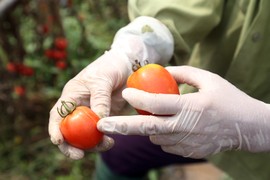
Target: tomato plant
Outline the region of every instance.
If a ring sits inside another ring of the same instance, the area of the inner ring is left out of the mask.
[[[96,154],[89,153],[85,154],[86,158],[75,162],[59,157],[61,153],[57,147],[53,146],[49,138],[47,129],[50,109],[60,96],[65,84],[85,67],[105,52],[110,46],[114,35],[118,29],[129,23],[126,8],[126,1],[113,1],[104,0],[98,1],[92,0],[88,1],[70,0],[39,0],[35,1],[25,0],[0,0],[0,17],[1,21],[0,30],[0,128],[1,135],[0,146],[0,153],[1,161],[6,163],[0,163],[0,179],[38,179],[42,178],[47,179],[76,179],[80,176],[90,180],[95,168],[93,164],[96,158]],[[66,4],[73,1],[72,7]]]
[[[99,121],[99,117],[89,108],[85,106],[76,106],[76,104],[72,102],[68,102],[62,101],[62,105],[61,106],[58,110],[58,112],[63,118],[60,125],[60,130],[63,135],[65,140],[71,145],[73,146],[84,150],[92,148],[96,146],[101,140],[103,136],[103,132],[102,134],[97,128],[97,122]]]
[[[141,90],[143,90],[150,93],[173,94],[180,94],[179,88],[177,83],[170,73],[162,66],[157,64],[148,64],[144,66],[141,66],[137,61],[135,65],[136,69],[133,68],[134,72],[130,75],[127,81],[127,87],[135,88]],[[151,113],[142,110],[136,109],[136,110],[139,114],[146,115],[150,115]]]

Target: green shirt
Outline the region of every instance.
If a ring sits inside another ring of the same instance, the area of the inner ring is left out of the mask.
[[[174,36],[175,46],[175,52],[171,63],[177,65],[187,64],[205,69],[216,73],[225,78],[240,89],[255,98],[270,104],[270,13],[269,9],[270,5],[270,0],[186,0],[188,1],[172,0],[161,1],[153,0],[129,0],[129,14],[131,20],[141,15],[154,17],[165,23]],[[232,151],[217,154],[209,158],[231,176],[236,179],[257,179],[270,179],[270,153],[254,153]],[[182,92],[190,91],[191,87],[183,87]]]

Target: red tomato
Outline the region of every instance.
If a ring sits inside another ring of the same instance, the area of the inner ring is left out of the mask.
[[[10,72],[14,73],[17,72],[18,68],[18,65],[15,63],[9,62],[6,67],[6,69]]]
[[[173,94],[180,94],[179,89],[177,83],[170,73],[162,66],[157,64],[148,64],[146,65],[141,67],[129,76],[128,80],[127,81],[127,87],[135,88],[141,90],[143,90],[150,93]],[[146,115],[150,115],[151,113],[141,110],[136,109],[136,110],[139,114]]]
[[[54,50],[52,49],[48,49],[44,51],[46,52],[44,53],[47,58],[54,58]]]
[[[29,76],[33,76],[34,74],[35,73],[33,68],[25,65],[21,63],[13,63],[11,62],[7,64],[7,67],[6,67],[9,72],[15,73],[19,73],[20,75]]]
[[[50,29],[48,25],[49,24],[41,24],[43,25],[39,25],[37,28],[38,32],[43,35],[44,35],[48,33]]]
[[[80,106],[76,107],[75,103],[65,102],[63,101],[60,109],[58,109],[59,114],[64,117],[60,125],[60,130],[63,135],[64,139],[71,145],[80,149],[84,150],[92,148],[96,146],[101,140],[103,136],[103,132],[102,134],[97,128],[97,122],[99,121],[99,117],[89,108],[85,106]],[[70,109],[68,108],[69,103],[72,105]],[[68,114],[63,113],[68,111]],[[62,109],[65,108],[65,110]]]
[[[68,43],[66,39],[62,37],[59,37],[55,39],[54,42],[55,47],[61,50],[63,50],[67,48]]]
[[[41,30],[42,34],[47,34],[49,31],[49,26],[47,24],[43,24],[45,25],[42,25]]]
[[[18,71],[21,75],[28,76],[33,76],[34,74],[34,69],[31,67],[29,67],[23,64],[22,63],[19,67]]]
[[[53,52],[53,59],[57,60],[61,60],[66,59],[67,55],[67,52],[64,50],[59,50],[55,49]]]
[[[67,67],[67,63],[63,60],[59,60],[61,61],[57,61],[55,64],[57,68],[62,70],[66,68]]]
[[[24,96],[26,92],[25,87],[23,86],[15,86],[14,89],[15,94],[19,96]]]

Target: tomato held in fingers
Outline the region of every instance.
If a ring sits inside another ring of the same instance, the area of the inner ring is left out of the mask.
[[[173,77],[163,66],[156,64],[148,64],[144,66],[141,66],[137,61],[135,66],[136,68],[134,71],[129,77],[127,81],[127,87],[134,88],[145,91],[150,93],[169,94],[180,94],[179,88],[177,83]],[[146,115],[151,115],[151,113],[142,110],[136,109],[136,110],[139,114]]]
[[[71,145],[80,149],[85,150],[90,149],[94,147],[102,140],[103,134],[97,128],[97,122],[98,122],[100,118],[89,108],[85,106],[78,106],[76,107],[75,103],[62,101],[62,106],[58,109],[58,113],[63,117],[63,119],[60,125],[60,130],[66,142],[67,142]]]

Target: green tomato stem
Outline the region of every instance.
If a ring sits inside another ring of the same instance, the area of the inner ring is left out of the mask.
[[[75,102],[65,101],[61,101],[62,104],[60,108],[57,108],[58,114],[63,118],[64,118],[76,109],[76,105],[77,106]]]
[[[143,65],[137,60],[135,60],[135,64],[132,65],[132,69],[134,72],[138,70],[140,68],[144,65],[150,64],[149,63],[149,61],[148,60],[144,60],[143,64],[144,63]]]

